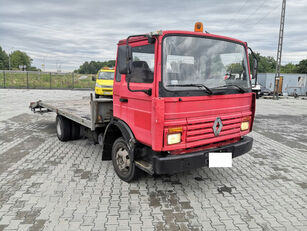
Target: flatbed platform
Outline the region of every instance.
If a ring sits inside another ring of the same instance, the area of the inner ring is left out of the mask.
[[[101,127],[104,123],[109,122],[112,116],[113,112],[112,108],[113,104],[113,100],[108,98],[93,99],[92,96],[90,99],[70,100],[45,101],[40,100],[36,102],[32,102],[30,105],[31,110],[39,113],[54,112],[93,130],[97,127]]]

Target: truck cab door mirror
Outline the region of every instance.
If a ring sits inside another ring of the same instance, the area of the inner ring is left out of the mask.
[[[258,59],[256,55],[250,47],[247,48],[250,50],[253,57],[253,66],[252,73],[252,77],[254,84],[252,84],[252,87],[255,87],[257,84],[257,80],[258,64]]]
[[[254,59],[253,68],[252,74],[252,78],[254,79],[253,83],[254,81],[254,86],[258,85],[257,84],[257,79],[258,65],[258,61],[255,57]]]
[[[96,81],[96,77],[94,76],[92,76],[92,81]]]
[[[122,74],[130,74],[132,70],[131,71],[132,63],[132,47],[128,45],[123,45],[118,47],[118,56],[117,65],[119,69],[119,73]]]

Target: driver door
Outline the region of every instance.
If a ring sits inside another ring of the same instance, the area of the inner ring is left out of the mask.
[[[132,53],[133,57],[132,68],[132,73],[128,75],[121,75],[120,82],[116,82],[115,84],[121,84],[117,88],[120,90],[114,92],[114,106],[116,106],[119,112],[118,114],[120,118],[127,123],[133,132],[137,140],[151,147],[151,126],[152,104],[152,97],[143,92],[132,92],[128,90],[127,81],[128,77],[130,80],[130,90],[139,90],[152,89],[153,93],[154,81],[154,72],[155,56],[154,52],[155,48],[154,44],[143,43],[132,44]]]

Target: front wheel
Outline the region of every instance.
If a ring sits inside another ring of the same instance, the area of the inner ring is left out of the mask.
[[[100,96],[101,95],[95,94],[95,98],[98,99]]]
[[[132,154],[128,147],[128,146],[125,140],[121,137],[114,142],[112,149],[112,161],[114,169],[119,178],[126,182],[130,182],[136,179],[139,174],[140,170],[136,167],[132,159]]]
[[[257,90],[256,95],[256,99],[259,99],[260,95],[260,94]]]

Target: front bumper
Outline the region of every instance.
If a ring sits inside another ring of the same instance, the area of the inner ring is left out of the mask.
[[[98,95],[113,95],[113,88],[101,88],[95,87],[95,93]]]
[[[239,142],[234,143],[217,148],[196,152],[186,154],[178,155],[170,155],[162,157],[157,155],[153,155],[153,169],[154,173],[159,174],[172,174],[188,170],[202,167],[209,166],[209,152],[232,152],[232,158],[234,158],[244,154],[251,150],[253,142],[253,138],[247,136],[242,138]]]

